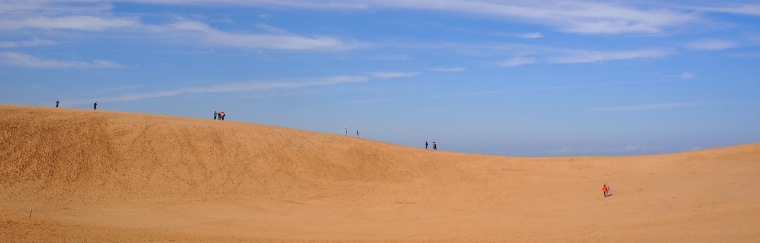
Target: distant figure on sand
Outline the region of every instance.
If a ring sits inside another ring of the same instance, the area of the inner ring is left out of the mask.
[[[344,135],[347,136],[348,136],[348,134],[347,127],[344,127]]]
[[[225,118],[226,114],[222,111],[221,112],[220,111],[218,115],[219,119],[220,120],[225,120]]]
[[[603,185],[602,190],[605,198],[606,197],[608,196],[608,190],[605,182],[605,185]]]
[[[219,114],[216,110],[213,115],[213,119],[216,120],[217,120],[218,114]]]
[[[356,136],[359,137],[360,137],[359,130],[356,130]]]
[[[607,195],[609,196],[613,195],[611,193],[611,189],[609,185],[606,183],[604,185],[607,191]]]
[[[425,149],[428,149],[428,141],[426,141],[425,144]]]
[[[55,104],[56,102],[56,106],[54,107],[58,108],[59,106],[60,101],[58,100],[56,100]]]
[[[97,110],[98,101],[97,103],[97,100],[94,104],[94,110]]]
[[[433,145],[433,149],[436,150],[437,150],[437,145],[435,141],[431,144]]]

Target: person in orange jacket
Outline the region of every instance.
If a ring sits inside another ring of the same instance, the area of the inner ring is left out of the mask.
[[[606,185],[603,185],[602,190],[605,198],[606,197],[608,196],[608,190]]]

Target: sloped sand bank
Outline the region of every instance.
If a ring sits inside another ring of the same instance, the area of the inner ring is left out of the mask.
[[[412,148],[348,137],[253,124],[117,112],[13,106],[0,106],[0,112],[11,115],[0,117],[0,241],[422,241],[680,241],[755,242],[760,241],[760,143],[673,154],[620,157],[572,157],[532,158],[474,155]],[[600,187],[607,181],[612,188],[612,196],[604,198]]]

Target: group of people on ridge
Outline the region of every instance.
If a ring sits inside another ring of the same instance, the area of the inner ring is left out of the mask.
[[[60,105],[60,100],[56,100],[55,102],[55,106],[57,109]],[[97,110],[98,102],[96,101],[93,105],[93,110]]]
[[[432,146],[433,144],[433,149],[436,150],[437,150],[437,145],[435,141],[433,141]],[[425,149],[428,149],[428,145],[429,145],[427,141],[425,143]]]
[[[219,112],[215,111],[214,114],[213,119],[216,120],[224,120],[225,116],[225,113],[223,111]]]
[[[344,131],[343,132],[345,136],[348,136],[348,131],[347,127],[344,127]],[[360,137],[359,132],[359,130],[356,130],[356,137]]]

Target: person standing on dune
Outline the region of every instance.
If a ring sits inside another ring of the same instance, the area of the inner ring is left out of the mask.
[[[216,120],[217,120],[218,114],[219,114],[216,110],[213,115],[213,119]]]
[[[55,104],[56,102],[56,106],[54,107],[58,108],[59,106],[60,101],[58,100],[56,100]]]
[[[94,104],[94,110],[97,110],[98,101],[97,103],[97,100]]]
[[[433,149],[436,150],[437,150],[437,145],[435,141],[434,141],[432,145],[433,145]]]
[[[605,198],[606,197],[608,196],[608,190],[605,182],[605,185],[603,185],[602,190]]]

